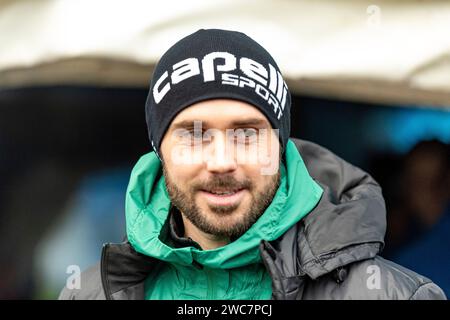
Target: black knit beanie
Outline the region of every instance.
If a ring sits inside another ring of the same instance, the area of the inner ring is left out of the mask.
[[[258,108],[267,118],[274,129],[279,129],[279,138],[283,154],[290,132],[290,116],[291,98],[289,90],[274,59],[261,45],[243,33],[239,32],[215,29],[201,29],[177,42],[163,55],[156,66],[152,78],[149,92],[146,102],[146,119],[151,143],[154,150],[160,159],[159,150],[163,137],[171,122],[181,110],[193,104],[201,101],[218,98],[225,98],[239,100],[250,104]]]

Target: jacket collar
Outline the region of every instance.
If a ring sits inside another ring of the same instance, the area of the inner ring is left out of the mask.
[[[101,275],[101,279],[106,299],[123,300],[128,299],[133,300],[135,299],[140,300],[144,299],[144,281],[155,268],[158,264],[155,259],[136,252],[129,242],[127,241],[117,244],[105,244],[103,247],[100,265]]]
[[[386,228],[386,215],[385,206],[380,187],[370,175],[339,158],[326,149],[313,143],[296,139],[292,139],[301,153],[310,174],[321,186],[324,191],[321,199],[313,211],[278,239],[262,246],[262,250],[266,249],[273,252],[268,257],[273,257],[277,268],[282,276],[287,278],[307,274],[310,278],[315,279],[325,274],[354,262],[371,258],[378,254],[384,246],[384,236]],[[291,258],[286,256],[285,252],[292,252]]]

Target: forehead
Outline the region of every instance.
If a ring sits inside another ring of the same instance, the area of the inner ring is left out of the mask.
[[[194,121],[202,121],[205,126],[217,128],[225,128],[248,124],[263,127],[271,127],[270,123],[263,113],[254,106],[248,103],[241,101],[229,99],[214,99],[196,103],[182,110],[173,120],[170,127],[174,129],[189,126],[190,123]]]

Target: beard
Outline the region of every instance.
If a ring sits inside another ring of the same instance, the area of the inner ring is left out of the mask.
[[[265,211],[272,201],[279,186],[280,182],[280,173],[272,175],[266,186],[260,190],[256,190],[254,185],[248,178],[241,182],[236,180],[233,176],[227,175],[217,176],[208,181],[194,183],[185,191],[179,188],[171,179],[164,165],[163,166],[163,174],[165,178],[166,185],[169,196],[172,203],[190,222],[200,230],[205,233],[221,237],[225,237],[233,240],[238,238],[246,232],[259,218]],[[240,216],[235,219],[229,218],[235,215],[237,210],[241,203],[227,206],[223,206],[208,204],[207,206],[210,212],[206,212],[199,207],[195,201],[195,195],[201,190],[213,190],[218,188],[241,189],[245,189],[250,192],[251,198],[250,205]]]

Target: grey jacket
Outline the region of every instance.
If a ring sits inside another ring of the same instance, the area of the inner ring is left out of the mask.
[[[380,187],[368,174],[344,161],[326,149],[313,143],[292,138],[298,148],[311,176],[323,187],[324,193],[319,203],[306,217],[287,231],[283,236],[272,242],[260,241],[260,255],[272,279],[272,299],[299,299],[446,299],[442,290],[429,279],[378,256],[383,247],[386,224],[385,206]],[[63,289],[58,299],[144,299],[144,282],[150,273],[157,271],[162,262],[136,252],[126,240],[119,244],[106,244],[103,249],[101,263],[81,273],[81,289]]]

